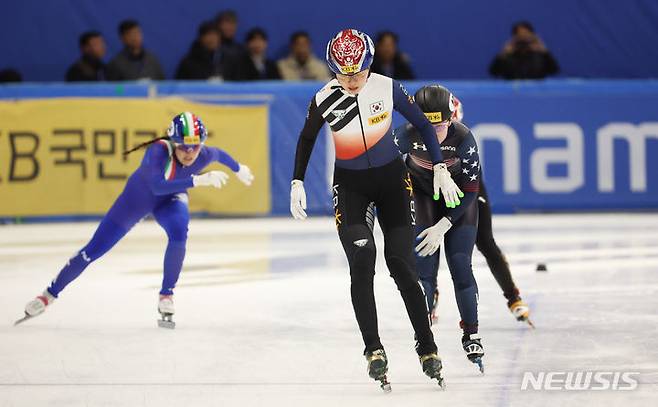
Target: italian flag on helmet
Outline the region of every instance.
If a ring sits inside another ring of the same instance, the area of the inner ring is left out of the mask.
[[[174,117],[168,130],[167,134],[173,143],[189,146],[199,145],[204,143],[207,137],[207,131],[201,120],[197,116],[190,112],[183,112]]]

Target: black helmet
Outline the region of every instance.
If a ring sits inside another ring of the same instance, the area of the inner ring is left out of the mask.
[[[440,85],[429,85],[421,88],[415,93],[414,98],[416,102],[430,122],[434,124],[449,120],[452,116],[456,108],[453,95],[448,89]]]

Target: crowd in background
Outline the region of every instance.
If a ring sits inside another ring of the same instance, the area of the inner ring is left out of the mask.
[[[288,55],[276,61],[268,57],[268,36],[264,29],[257,27],[248,30],[243,43],[236,38],[239,20],[237,14],[230,9],[219,13],[214,20],[204,21],[199,25],[197,34],[188,51],[179,62],[173,79],[188,80],[244,81],[257,80],[307,80],[328,81],[332,76],[322,56],[314,56],[310,35],[304,31],[293,32],[288,43]],[[65,81],[97,81],[162,80],[167,79],[157,56],[144,47],[144,39],[139,22],[130,19],[119,22],[118,33],[123,49],[106,63],[106,47],[103,35],[97,31],[87,31],[79,36],[80,57],[67,69]],[[512,36],[492,61],[489,71],[492,76],[507,79],[540,79],[558,72],[558,64],[529,22],[518,22],[512,28]],[[382,31],[375,36],[375,56],[370,70],[400,80],[415,79],[410,58],[398,49],[398,35],[391,31]],[[21,80],[20,73],[12,69],[0,70],[0,82],[17,82]]]

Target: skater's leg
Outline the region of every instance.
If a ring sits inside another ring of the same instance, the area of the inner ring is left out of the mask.
[[[433,255],[424,257],[415,254],[416,260],[416,269],[426,298],[428,309],[431,311],[434,305],[434,297],[437,290],[437,277],[439,265],[440,254],[440,250]],[[438,220],[437,205],[430,196],[421,192],[417,191],[414,197],[416,217],[415,236],[427,228],[433,226]]]
[[[414,256],[411,251],[413,250],[413,229],[409,226],[388,229],[384,234],[385,238],[385,259],[392,278],[393,278],[401,295],[413,327],[418,344],[417,350],[418,354],[424,354],[431,353],[437,350],[432,333],[430,329],[426,299],[421,288],[415,268]]]
[[[527,304],[521,299],[519,290],[513,280],[507,260],[502,252],[495,242],[492,231],[492,218],[489,200],[484,184],[480,182],[480,194],[478,201],[480,215],[476,243],[478,249],[485,257],[491,271],[499,286],[500,286],[507,301],[507,306],[516,319],[520,321],[527,321],[531,326],[535,326],[529,321],[530,310]]]
[[[426,300],[428,310],[431,311],[434,306],[434,297],[437,290],[437,278],[439,265],[440,249],[434,255],[424,257],[416,255],[416,267]],[[427,228],[427,225],[423,228],[416,228],[416,236],[423,230]]]
[[[161,227],[166,231],[168,238],[168,243],[164,258],[164,269],[162,285],[160,295],[172,295],[181,272],[186,250],[186,244],[189,220],[188,197],[184,192],[176,195],[168,201],[158,206],[153,212],[154,217]]]
[[[519,292],[513,280],[508,263],[504,255],[494,240],[492,229],[492,215],[488,196],[485,188],[483,182],[480,182],[480,192],[478,197],[479,215],[479,220],[476,243],[478,249],[484,256],[487,262],[489,268],[508,301],[514,300],[518,298]]]
[[[414,238],[415,210],[412,198],[411,182],[403,166],[392,171],[386,178],[399,179],[398,183],[388,182],[389,187],[374,201],[378,211],[378,219],[384,235],[385,247],[385,257],[388,268],[404,301],[407,312],[415,332],[417,343],[417,351],[419,355],[437,352],[437,348],[430,327],[427,303],[419,282],[415,261],[414,250]]]
[[[67,285],[81,274],[89,264],[102,256],[106,253],[144,216],[148,213],[148,209],[134,205],[128,205],[126,196],[122,193],[117,200],[100,223],[89,243],[71,258],[51,283],[47,290],[53,297],[57,298],[59,294]]]
[[[362,334],[365,347],[364,354],[383,348],[378,332],[378,324],[373,285],[374,281],[376,250],[373,236],[367,220],[366,214],[370,201],[362,191],[362,186],[348,175],[337,169],[334,180],[333,197],[336,224],[339,236],[349,263],[351,284],[351,299],[358,325]]]
[[[477,304],[478,288],[473,274],[471,262],[472,252],[475,241],[476,231],[476,226],[470,225],[463,225],[458,223],[449,230],[445,237],[444,245],[448,264],[452,277],[456,299],[462,322],[464,333],[468,334],[477,333],[478,329],[478,319]]]
[[[461,342],[467,357],[470,361],[478,365],[480,371],[484,373],[484,366],[482,360],[484,353],[481,338],[478,333],[478,288],[473,274],[471,260],[476,238],[478,221],[478,205],[473,201],[465,210],[464,214],[451,228],[444,237],[444,248],[453,283],[457,303],[461,318],[461,327],[463,331]]]

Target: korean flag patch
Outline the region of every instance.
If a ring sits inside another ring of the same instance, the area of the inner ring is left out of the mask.
[[[383,101],[380,101],[370,104],[370,111],[372,115],[378,114],[384,111],[384,105]]]

